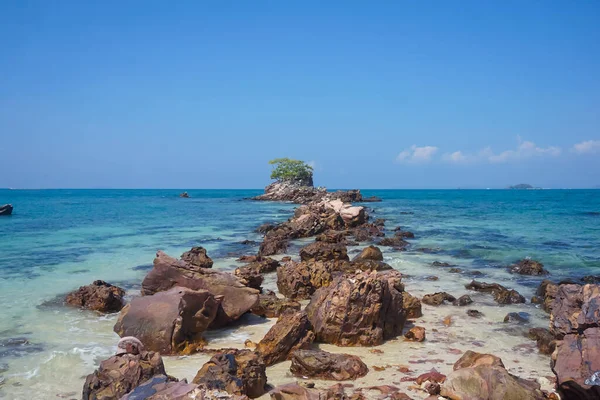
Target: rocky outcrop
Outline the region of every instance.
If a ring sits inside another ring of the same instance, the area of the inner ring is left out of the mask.
[[[556,347],[556,343],[553,336],[548,329],[542,328],[531,328],[528,332],[528,337],[533,340],[535,340],[540,353],[544,354],[549,355],[553,353]]]
[[[300,385],[297,383],[291,383],[278,386],[269,392],[272,400],[346,400],[350,399],[357,400],[364,398],[360,393],[353,393],[349,395],[345,393],[343,385],[338,383],[326,389],[317,389],[309,385]],[[399,397],[395,397],[395,399],[400,399]]]
[[[118,312],[124,307],[124,300],[125,290],[119,287],[110,284],[101,280],[96,280],[90,285],[82,286],[77,290],[70,293],[66,296],[65,302],[69,305],[88,309],[104,313],[109,313]]]
[[[251,313],[264,318],[272,318],[279,317],[284,311],[288,310],[299,311],[301,307],[300,303],[296,302],[296,301],[284,298],[279,298],[273,291],[268,291],[268,292],[259,296],[259,300],[255,306],[250,311]]]
[[[294,182],[280,181],[269,184],[265,189],[265,193],[255,197],[251,200],[266,201],[285,201],[302,204],[309,202],[324,196],[326,193],[326,188],[316,188],[312,185],[312,181],[308,182]]]
[[[380,240],[378,244],[381,246],[391,247],[395,249],[396,250],[404,251],[410,244],[402,238],[397,236],[393,236],[395,237],[384,237],[384,238]]]
[[[300,377],[305,377],[339,381],[346,380],[353,380],[366,375],[369,370],[359,357],[346,354],[333,354],[328,352],[317,350],[297,350],[292,354],[290,371],[294,375]]]
[[[489,354],[483,354],[467,351],[455,364],[453,370],[447,377],[441,388],[441,395],[452,400],[478,399],[495,400],[517,399],[522,400],[542,400],[546,397],[541,392],[539,383],[522,379],[509,373],[499,358]]]
[[[149,350],[157,351],[163,354],[185,354],[192,353],[203,346],[202,334],[214,320],[220,305],[221,297],[216,297],[206,290],[192,290],[180,287],[175,287],[165,292],[160,292],[153,295],[134,298],[122,311],[117,322],[114,327],[114,331],[122,337],[133,336],[141,340]]]
[[[213,264],[213,260],[207,255],[207,251],[202,247],[193,247],[190,251],[184,252],[181,256],[181,260],[185,261],[185,262],[198,267],[205,268],[212,268]]]
[[[565,335],[562,341],[557,342],[557,347],[552,357],[552,368],[557,378],[557,386],[562,400],[591,400],[600,398],[600,377],[598,371],[600,371],[600,327],[586,328],[581,334],[571,334]]]
[[[243,350],[234,349],[217,353],[206,363],[201,368],[193,380],[193,383],[205,389],[220,390],[236,395],[246,395],[251,398],[256,398],[262,396],[266,391],[267,384],[266,367],[264,362],[260,355],[247,349]]]
[[[318,341],[343,346],[351,346],[355,345],[368,346],[379,345],[385,340],[401,335],[406,317],[406,312],[403,307],[403,295],[404,287],[401,281],[401,274],[394,270],[379,272],[365,272],[356,274],[349,277],[339,277],[330,286],[319,289],[312,298],[306,310]]]
[[[306,262],[298,263],[291,260],[277,269],[277,286],[280,293],[288,298],[298,300],[309,299],[318,288],[327,286],[332,282],[333,278],[332,272],[336,269],[331,263],[321,262]]]
[[[202,398],[203,395],[206,395],[205,391],[194,384],[189,384],[184,381],[175,381],[171,378],[165,375],[156,375],[143,383],[118,400],[193,400]]]
[[[250,266],[237,267],[233,274],[239,279],[242,284],[250,288],[252,288],[262,292],[262,284],[264,280],[263,276],[257,269]]]
[[[516,291],[511,289],[508,289],[501,285],[496,283],[491,284],[483,282],[479,282],[474,280],[471,283],[465,286],[467,289],[492,294],[496,302],[500,304],[510,304],[525,303],[525,298]]]
[[[0,216],[8,216],[12,214],[13,210],[13,206],[10,204],[7,204],[0,206]]]
[[[329,243],[320,241],[322,242],[313,242],[301,248],[299,254],[302,261],[349,261],[349,258],[347,254],[347,249],[345,245],[337,243]]]
[[[559,285],[556,296],[551,305],[550,324],[550,331],[556,338],[561,339],[564,335],[571,334],[582,333],[586,328],[599,326],[600,310],[600,285],[595,285],[587,284],[583,286],[572,284]]]
[[[551,312],[552,304],[557,294],[559,285],[552,282],[548,280],[543,280],[536,292],[536,295],[532,297],[531,302],[535,304],[541,304],[543,308],[546,312]]]
[[[446,301],[451,303],[457,300],[456,298],[446,292],[439,292],[434,294],[428,294],[424,295],[421,301],[422,303],[433,306],[438,306],[442,304]]]
[[[102,400],[119,399],[146,381],[157,375],[166,375],[162,359],[159,353],[147,351],[141,346],[131,346],[131,352],[123,352],[123,347],[127,347],[119,345],[120,353],[101,362],[99,367],[91,374],[87,376],[83,389],[82,400]]]
[[[274,235],[267,234],[260,245],[258,254],[261,256],[269,256],[279,254],[283,254],[286,252],[289,245],[289,240],[285,238]],[[274,230],[270,232],[275,232]]]
[[[516,274],[536,276],[545,275],[550,274],[547,270],[543,268],[543,264],[537,261],[529,259],[523,259],[514,264],[509,267],[509,271]]]
[[[294,350],[309,348],[315,336],[311,329],[311,325],[305,312],[295,312],[290,310],[283,313],[279,318],[277,322],[257,345],[256,350],[263,358],[267,366],[286,360]]]
[[[465,306],[469,305],[473,303],[473,301],[469,295],[464,295],[462,296],[461,296],[454,301],[453,300],[453,305],[462,307]]]
[[[142,295],[148,295],[167,290],[175,286],[179,286],[195,290],[206,290],[216,297],[222,296],[221,304],[216,317],[210,327],[219,327],[237,319],[252,308],[258,300],[259,291],[246,286],[234,275],[213,269],[201,268],[188,263],[182,260],[177,260],[159,251],[154,261],[154,268],[147,274],[142,283]]]

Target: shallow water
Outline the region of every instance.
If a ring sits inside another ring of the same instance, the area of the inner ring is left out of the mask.
[[[261,191],[215,190],[188,191],[191,199],[180,199],[176,190],[0,190],[0,202],[16,205],[13,217],[0,217],[0,359],[0,398],[10,399],[49,398],[79,398],[84,378],[100,361],[113,353],[119,337],[111,331],[116,318],[62,307],[60,295],[99,278],[128,288],[128,296],[135,296],[158,248],[176,256],[195,245],[206,247],[217,268],[233,271],[237,255],[256,252],[257,246],[240,245],[240,240],[261,240],[253,230],[263,222],[287,219],[294,205],[241,201]],[[541,260],[556,279],[600,273],[600,190],[476,191],[395,190],[391,191],[364,191],[365,195],[381,196],[385,202],[368,204],[374,218],[385,218],[388,229],[398,225],[415,233],[410,252],[385,252],[386,261],[405,274],[406,289],[417,296],[442,290],[458,296],[469,292],[463,286],[472,279],[471,272],[477,270],[485,275],[477,280],[502,283],[530,298],[541,278],[510,276],[503,267],[524,256]],[[372,372],[353,383],[358,387],[394,382],[408,390],[409,382],[399,382],[405,375],[397,371],[397,365],[408,365],[417,374],[433,367],[447,373],[463,349],[491,352],[501,357],[511,371],[523,377],[533,377],[549,388],[546,376],[551,376],[549,357],[538,355],[533,343],[521,334],[531,326],[548,326],[547,315],[531,304],[498,307],[489,296],[470,293],[475,303],[466,307],[424,307],[424,317],[415,323],[427,328],[428,341],[416,345],[396,339],[378,347],[383,354],[363,348],[323,348],[362,356]],[[274,321],[249,317],[240,325],[206,335],[212,348],[242,346],[246,339],[258,342]],[[189,357],[167,357],[165,361],[169,374],[191,379],[208,356],[201,354]],[[268,368],[269,383],[278,384],[292,381],[287,362]],[[530,322],[521,328],[501,322],[510,310],[530,313]],[[432,261],[447,261],[465,270],[460,274],[450,274],[447,269],[430,267]],[[486,314],[478,321],[465,315],[471,307]],[[440,321],[452,314],[453,325],[446,327]],[[275,287],[274,274],[266,278],[266,287]],[[388,366],[384,371],[376,372],[371,366]],[[437,282],[424,279],[432,275],[438,276]],[[417,399],[422,393],[410,392]]]

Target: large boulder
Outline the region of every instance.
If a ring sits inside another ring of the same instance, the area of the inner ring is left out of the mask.
[[[318,288],[329,285],[333,279],[333,266],[329,263],[321,261],[315,262],[304,262],[298,263],[293,261],[289,261],[277,269],[277,285],[279,292],[288,298],[298,300],[309,299]]]
[[[416,297],[407,292],[402,292],[403,300],[403,307],[406,312],[406,319],[414,319],[422,317],[422,310],[421,301]]]
[[[213,260],[207,255],[207,251],[202,247],[193,247],[190,251],[185,252],[181,255],[181,259],[186,262],[195,266],[203,268],[212,268],[213,264]]]
[[[321,288],[315,293],[306,309],[310,321],[313,326],[317,340],[322,342],[345,346],[351,346],[355,345],[368,346],[379,345],[385,340],[401,335],[407,313],[403,307],[403,294],[404,288],[401,282],[401,274],[394,270],[378,272],[362,272],[349,277],[343,276],[338,278],[328,287]]]
[[[294,350],[309,348],[313,341],[315,336],[311,329],[310,323],[305,312],[301,311],[295,312],[290,310],[283,313],[279,318],[277,322],[257,345],[256,350],[263,358],[267,366],[286,360]]]
[[[185,354],[193,352],[203,344],[202,334],[214,320],[222,298],[213,296],[210,292],[203,290],[196,291],[181,287],[175,287],[165,292],[159,292],[150,296],[135,297],[122,311],[117,322],[114,327],[114,331],[122,337],[133,336],[141,340],[149,350],[157,351],[163,354]]]
[[[372,245],[363,249],[358,255],[353,258],[352,262],[358,262],[366,260],[379,261],[383,261],[383,255],[381,251],[378,247]]]
[[[464,285],[467,289],[476,291],[480,292],[489,293],[493,295],[495,301],[500,304],[510,304],[525,303],[525,298],[521,295],[515,290],[509,289],[499,284],[495,283],[490,284],[485,282],[480,282],[473,280],[470,284]]]
[[[554,336],[560,339],[565,335],[571,333],[581,333],[585,329],[592,327],[598,327],[600,320],[600,285],[592,284],[587,284],[583,286],[571,284],[565,284],[559,286],[556,296],[551,306],[550,322],[550,330]]]
[[[533,260],[529,259],[523,259],[514,264],[509,266],[509,271],[516,274],[536,276],[549,274],[549,272],[544,268],[543,264],[538,261]]]
[[[259,354],[246,349],[242,350],[233,349],[217,353],[206,363],[201,368],[193,380],[193,382],[203,388],[222,390],[235,395],[246,395],[251,398],[256,398],[261,396],[266,392],[267,380],[265,363]]]
[[[539,383],[522,379],[509,373],[504,367],[500,359],[492,355],[469,351],[455,363],[453,372],[448,375],[441,388],[441,395],[452,400],[467,400],[471,399],[492,400],[506,400],[510,399],[521,400],[542,400],[546,397],[541,392]]]
[[[278,317],[286,310],[291,309],[289,310],[299,311],[302,305],[296,301],[285,298],[279,298],[273,291],[268,291],[268,292],[259,296],[259,302],[249,311],[256,315],[265,318],[273,318]]]
[[[222,296],[221,305],[211,327],[219,327],[237,319],[252,308],[258,300],[259,291],[246,286],[232,274],[212,269],[198,267],[181,260],[177,260],[159,251],[154,261],[154,268],[147,274],[142,283],[142,295],[148,295],[167,290],[175,286],[185,287],[194,290],[207,290],[215,297]]]
[[[164,365],[161,357],[159,353],[146,351],[142,348],[135,346],[133,352],[122,352],[101,362],[99,367],[91,374],[87,376],[83,389],[82,400],[108,400],[119,399],[146,381],[157,375],[166,375]]]
[[[258,269],[250,265],[246,265],[238,268],[234,271],[234,275],[238,278],[241,283],[246,286],[257,290],[262,291],[262,284],[264,280],[263,276]]]
[[[600,347],[600,327],[586,328],[581,334],[567,334],[562,341],[557,342],[557,348],[552,357],[552,368],[557,378],[557,386],[562,400],[585,400],[600,399]]]
[[[311,262],[320,261],[349,261],[349,258],[347,254],[347,250],[345,245],[337,243],[330,243],[319,241],[310,244],[301,248],[299,254],[302,261],[313,261]]]
[[[280,236],[272,235],[267,234],[260,245],[258,254],[261,256],[269,256],[279,254],[284,254],[287,250],[289,244],[289,240]]]
[[[82,286],[77,290],[72,292],[67,295],[65,300],[68,305],[84,308],[104,313],[120,312],[124,305],[124,300],[125,290],[119,287],[110,284],[101,280],[96,280],[90,285]]]
[[[368,216],[364,207],[360,206],[354,206],[339,199],[335,199],[324,203],[325,208],[333,210],[336,214],[340,216],[344,223],[346,227],[351,228],[367,223]]]
[[[552,304],[558,292],[559,285],[554,283],[549,280],[544,280],[537,289],[536,294],[537,295],[532,298],[531,302],[534,303],[542,304],[543,309],[547,312],[551,312]]]
[[[543,354],[549,355],[553,353],[556,347],[555,339],[548,329],[538,327],[529,329],[528,333],[528,337],[533,340],[535,340],[540,353]]]
[[[334,354],[319,350],[297,350],[292,354],[290,370],[294,376],[303,377],[316,378],[328,380],[353,380],[364,376],[369,372],[368,368],[362,360],[356,356],[345,354]]]

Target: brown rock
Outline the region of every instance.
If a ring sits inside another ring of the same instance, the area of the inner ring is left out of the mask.
[[[255,305],[258,300],[259,291],[246,286],[232,274],[212,269],[202,268],[189,264],[182,260],[177,260],[159,251],[154,261],[154,267],[146,276],[142,283],[142,295],[148,295],[167,290],[175,286],[180,286],[195,290],[208,290],[214,297],[223,296],[221,306],[211,327],[219,327],[237,319]]]
[[[473,303],[473,301],[469,295],[465,295],[461,296],[452,303],[456,306],[464,306],[469,305]]]
[[[299,311],[301,307],[300,303],[293,300],[278,298],[274,292],[269,291],[265,294],[261,294],[259,297],[259,301],[250,311],[254,314],[266,318],[271,318],[278,317],[286,310],[291,309],[289,310]]]
[[[174,381],[169,377],[165,375],[155,375],[124,396],[119,400],[138,400],[142,399],[159,400],[194,400],[203,398],[207,398],[214,393],[208,393],[194,384],[189,384],[185,381]],[[219,399],[230,399],[233,397],[227,396],[220,396]],[[220,392],[226,395],[226,392]]]
[[[383,255],[381,251],[378,247],[372,245],[363,249],[360,254],[359,254],[355,257],[354,257],[352,261],[356,262],[357,261],[368,260],[379,261],[383,261]]]
[[[209,361],[202,366],[193,380],[193,382],[203,388],[223,390],[231,394],[238,395],[246,395],[251,398],[256,398],[262,396],[266,391],[267,378],[266,373],[266,367],[262,358],[256,353],[248,349],[240,350],[234,349],[215,354]]]
[[[297,350],[292,354],[290,370],[294,376],[334,380],[353,380],[365,376],[368,372],[368,367],[363,363],[359,357],[345,354],[334,354],[318,350]]]
[[[544,280],[540,285],[537,290],[536,295],[541,299],[540,303],[543,304],[543,307],[546,312],[550,312],[551,310],[552,304],[558,292],[559,285],[556,284],[548,280]]]
[[[529,259],[523,259],[514,264],[509,267],[509,271],[512,273],[515,273],[523,275],[530,275],[534,276],[545,275],[549,274],[549,272],[543,268],[543,264],[537,261]]]
[[[395,249],[402,250],[406,249],[409,245],[409,243],[400,237],[396,236],[392,237],[386,237],[380,240],[379,243],[380,246],[387,246],[392,247]]]
[[[423,383],[428,381],[438,383],[444,383],[446,379],[446,375],[439,373],[435,368],[430,371],[420,375],[416,378],[416,382],[419,386]]]
[[[481,354],[469,351],[455,363],[453,372],[449,374],[441,388],[441,395],[453,400],[472,399],[503,400],[511,399],[528,400],[541,400],[545,398],[538,383],[522,379],[508,373],[499,358],[489,354]]]
[[[600,326],[600,285],[595,285],[587,284],[583,286],[570,284],[560,285],[556,297],[552,303],[551,307],[550,324],[550,330],[553,335],[560,339],[565,335],[571,333],[580,333],[587,328]]]
[[[538,348],[540,353],[549,355],[553,353],[556,347],[556,343],[553,336],[548,329],[542,328],[531,328],[528,333],[528,337],[531,339],[536,340]]]
[[[316,389],[298,385],[297,383],[290,383],[284,385],[278,386],[271,391],[269,393],[272,400],[330,400],[337,399],[334,397],[329,397],[327,392]]]
[[[422,342],[425,340],[426,336],[426,332],[425,328],[418,326],[414,326],[416,327],[411,328],[404,336],[407,340],[417,342]]]
[[[144,382],[156,375],[166,375],[162,359],[159,353],[143,351],[141,354],[131,354],[125,353],[113,356],[108,359],[101,362],[97,370],[93,373],[87,376],[84,386],[82,400],[100,400],[119,399],[123,396],[137,387]]]
[[[421,299],[422,303],[433,306],[438,306],[444,303],[444,301],[453,302],[457,299],[453,296],[445,292],[437,292],[439,293],[431,294],[427,294]]]
[[[403,292],[403,306],[406,311],[406,315],[407,319],[413,319],[422,317],[422,309],[421,302],[418,298],[413,296],[407,292]]]
[[[220,302],[220,298],[216,298],[210,293],[204,290],[196,291],[180,287],[176,287],[164,292],[160,292],[153,295],[134,298],[122,311],[117,322],[114,327],[114,331],[122,337],[131,336],[136,337],[144,343],[149,350],[157,351],[163,354],[175,354],[192,352],[203,345],[202,334],[215,318]]]
[[[311,262],[320,261],[349,261],[346,246],[338,243],[314,242],[300,249],[300,257],[302,261],[313,261]]]
[[[258,254],[261,256],[267,256],[286,253],[289,243],[288,239],[276,236],[270,236],[267,234],[264,239],[259,248]]]
[[[403,307],[403,298],[402,293],[404,288],[401,282],[401,274],[394,270],[379,272],[364,272],[348,277],[337,278],[329,287],[319,289],[312,298],[306,309],[309,319],[313,325],[317,340],[342,346],[360,345],[365,346],[379,345],[386,339],[392,338],[401,334],[406,317],[406,312]]]
[[[477,310],[471,309],[472,310],[467,310],[467,315],[474,318],[479,318],[483,317],[483,313]]]
[[[510,304],[525,303],[525,298],[518,293],[517,291],[505,288],[505,287],[496,283],[490,284],[484,282],[480,282],[473,280],[471,283],[465,286],[468,289],[486,293],[490,293],[494,296],[494,300],[500,304]]]
[[[600,398],[600,387],[598,384],[598,371],[600,371],[600,328],[594,327],[583,330],[583,334],[567,334],[562,341],[557,342],[557,348],[552,358],[552,368],[557,378],[557,382],[558,390],[563,400],[591,400]]]
[[[123,296],[125,295],[125,290],[116,286],[110,284],[101,280],[96,280],[90,285],[82,286],[77,290],[68,294],[65,301],[69,305],[88,309],[104,313],[118,312],[123,308],[124,302]]]
[[[397,237],[404,238],[414,238],[415,236],[413,232],[405,231],[404,231],[399,227],[398,227],[394,229],[395,233],[393,234]]]
[[[299,263],[291,261],[285,264],[277,269],[277,285],[279,292],[288,298],[293,299],[309,299],[318,288],[329,285],[333,279],[332,273],[333,267],[330,263],[320,262],[305,262]]]
[[[207,251],[202,247],[194,247],[189,251],[185,252],[181,255],[181,259],[186,262],[195,266],[203,268],[211,268],[213,265],[213,260],[207,256]]]
[[[286,360],[294,350],[309,348],[315,336],[311,329],[310,323],[305,312],[299,312],[287,311],[282,314],[275,325],[270,329],[262,340],[257,345],[256,350],[263,358],[267,366]]]
[[[245,266],[237,268],[234,272],[234,274],[239,280],[242,284],[246,286],[257,290],[262,292],[262,288],[261,286],[264,280],[264,278],[258,270],[249,264]]]

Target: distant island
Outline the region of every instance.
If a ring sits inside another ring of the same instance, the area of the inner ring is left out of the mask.
[[[514,186],[509,186],[508,189],[522,190],[539,189],[529,184],[521,183],[523,184],[512,185]]]

